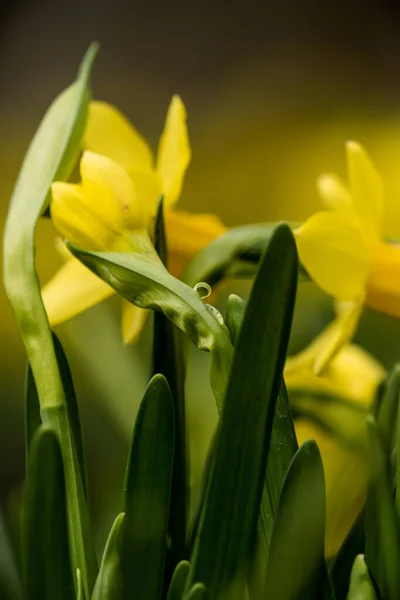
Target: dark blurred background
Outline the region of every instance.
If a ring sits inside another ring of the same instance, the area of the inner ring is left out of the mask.
[[[387,195],[387,234],[400,235],[400,4],[394,0],[297,0],[185,2],[181,0],[142,2],[138,0],[41,0],[2,0],[0,11],[0,215],[3,223],[10,195],[27,145],[50,101],[72,81],[84,51],[93,39],[102,43],[92,80],[95,97],[117,105],[156,148],[171,94],[179,92],[187,106],[193,157],[179,206],[192,212],[217,212],[227,225],[282,219],[303,219],[319,206],[314,181],[321,170],[345,173],[344,140],[355,137],[365,144],[384,177]],[[123,348],[119,332],[119,303],[114,300],[92,310],[58,329],[70,355],[83,410],[87,452],[92,475],[93,501],[100,515],[115,508],[114,486],[108,485],[109,494],[97,491],[106,480],[120,485],[129,437],[137,405],[147,377],[150,332],[148,327],[137,347]],[[1,292],[0,305],[0,501],[6,505],[23,478],[23,401],[24,353],[8,303]],[[188,418],[193,427],[194,460],[201,464],[215,415],[207,383],[207,359],[193,352],[188,388],[190,396]],[[357,338],[389,367],[400,356],[399,323],[367,311]],[[320,326],[328,311],[326,300],[309,287],[300,298],[293,343],[299,345]],[[38,267],[43,281],[48,280],[59,264],[50,222],[38,227]]]

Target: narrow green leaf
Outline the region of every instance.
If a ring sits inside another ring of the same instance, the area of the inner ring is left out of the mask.
[[[74,441],[68,406],[64,405],[45,408],[41,411],[42,420],[44,425],[54,431],[58,438],[63,458],[64,474],[67,493],[67,508],[70,554],[71,554],[72,566],[75,573],[78,568],[80,569],[86,600],[90,598],[97,574],[97,566],[91,529],[90,520],[81,473],[81,469]]]
[[[357,518],[333,563],[330,573],[335,594],[338,599],[345,598],[348,592],[351,573],[356,557],[364,551],[365,547],[365,533],[364,529],[365,521],[365,506]]]
[[[386,452],[385,444],[381,437],[379,426],[373,416],[368,416],[367,420],[370,436],[370,462],[372,470],[371,478],[372,478],[367,505],[366,538],[366,562],[373,579],[377,586],[380,596],[388,600],[397,600],[400,596],[400,528],[394,499],[393,488],[390,471],[390,458]]]
[[[232,347],[226,328],[202,302],[194,289],[170,275],[160,261],[151,256],[137,252],[125,253],[87,251],[68,244],[69,249],[84,264],[126,299],[141,308],[149,308],[163,312],[178,328],[185,332],[199,349],[211,352],[210,381],[219,407],[221,407],[226,388],[226,382],[232,359]]]
[[[307,600],[313,598],[322,598],[325,582],[324,559],[325,505],[325,491],[323,467],[318,447],[314,441],[310,440],[302,445],[293,459],[283,485],[271,540],[264,595],[265,600]]]
[[[120,558],[122,535],[122,530],[124,519],[124,513],[120,513],[115,520],[109,535],[104,551],[98,575],[91,600],[119,600],[123,597],[122,590],[122,580]]]
[[[78,553],[90,545],[90,534],[85,525],[88,521],[87,517],[81,514],[83,485],[68,419],[62,420],[62,431],[56,409],[65,406],[65,397],[50,329],[40,294],[39,283],[35,266],[35,230],[37,221],[48,207],[50,185],[54,180],[66,178],[70,172],[80,149],[80,144],[85,125],[89,97],[88,76],[97,48],[92,46],[84,58],[78,79],[53,102],[46,114],[28,150],[12,197],[4,234],[4,284],[18,322],[36,385],[43,421],[47,421],[59,437],[65,472],[67,491],[69,515],[73,515],[74,522],[69,522],[72,552],[73,570],[80,568],[86,597],[89,598],[96,574],[96,565],[93,553]],[[73,537],[82,534],[80,539]],[[56,408],[53,414],[51,408]]]
[[[398,411],[400,395],[400,364],[396,364],[390,373],[385,385],[383,395],[379,407],[378,423],[382,439],[386,446],[388,454],[390,453],[394,446],[394,438],[396,430],[396,425],[398,418]]]
[[[79,465],[81,477],[86,496],[86,473],[80,417],[74,386],[71,373],[65,353],[61,344],[54,332],[52,333],[57,362],[64,390],[68,415],[68,420],[70,428],[70,432],[73,438],[73,443],[76,450],[77,460]]]
[[[63,401],[63,393],[49,327],[40,294],[40,290],[35,265],[34,237],[37,220],[47,207],[49,200],[49,187],[54,180],[67,177],[80,148],[80,142],[84,129],[89,98],[88,85],[88,74],[95,55],[95,48],[91,46],[84,60],[83,75],[54,101],[45,116],[27,152],[10,204],[4,235],[4,284],[18,322],[37,386],[41,405],[53,405]]]
[[[194,549],[187,589],[195,583],[204,582],[212,600],[221,593],[229,597],[240,597],[240,593],[244,591],[246,572],[255,535],[276,401],[286,355],[296,289],[297,267],[297,256],[295,242],[288,226],[280,225],[273,233],[259,268],[241,330],[235,353],[215,446],[215,457]]]
[[[282,382],[275,408],[271,439],[268,456],[266,476],[263,488],[255,549],[253,555],[249,578],[250,597],[256,598],[262,596],[270,542],[281,489],[289,465],[298,448],[296,435],[285,385]],[[228,300],[227,309],[227,323],[234,346],[236,346],[245,312],[247,303],[237,296],[231,295]]]
[[[190,565],[188,561],[182,560],[176,567],[172,576],[171,581],[169,586],[166,600],[182,600],[183,595],[190,568]]]
[[[74,587],[68,549],[64,475],[62,459],[59,444],[55,434],[42,426],[36,432],[32,440],[29,458],[25,503],[23,518],[23,565],[25,593],[28,600],[52,600],[56,598],[60,600],[72,600],[74,596]]]
[[[174,418],[172,401],[168,383],[163,375],[155,375],[148,385],[139,410],[135,425],[131,451],[127,470],[125,488],[125,516],[122,541],[121,562],[124,596],[142,598],[149,600],[159,600],[162,591],[168,520],[170,504],[170,493],[174,446]]]
[[[171,542],[166,557],[165,580],[169,582],[176,566],[186,556],[186,528],[188,496],[186,434],[185,402],[184,393],[185,368],[183,357],[181,334],[167,317],[163,313],[154,312],[153,361],[152,375],[161,374],[165,376],[170,387],[173,403],[175,427],[175,440],[174,459],[172,475],[170,508],[168,528],[168,535]],[[163,263],[167,268],[167,245],[163,214],[163,203],[161,198],[157,214],[155,226],[155,247]]]
[[[365,564],[364,556],[360,554],[355,559],[351,574],[350,585],[349,591],[347,596],[347,600],[378,600],[373,585],[371,581],[366,563]]]
[[[184,597],[184,600],[207,600],[208,596],[208,592],[206,586],[201,583],[197,583],[192,586],[192,587]]]

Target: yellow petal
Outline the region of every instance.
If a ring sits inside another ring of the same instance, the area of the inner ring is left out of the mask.
[[[97,101],[90,103],[87,124],[83,142],[84,147],[94,152],[108,157],[119,164],[129,173],[131,170],[140,166],[143,168],[152,169],[152,153],[146,141],[135,129],[130,123],[117,109],[106,103]]]
[[[55,326],[68,320],[100,302],[116,292],[81,263],[76,259],[72,257],[65,263],[51,280],[43,287],[42,292],[43,300],[48,317],[51,326]]]
[[[146,212],[147,217],[152,217],[156,214],[158,205],[162,191],[162,183],[160,175],[156,171],[152,170],[152,171],[138,167],[138,168],[131,170],[130,176],[132,180],[136,195],[140,202],[141,209]]]
[[[140,308],[132,304],[125,300],[123,300],[122,317],[122,334],[124,343],[127,344],[135,342],[142,330],[149,313],[149,310]]]
[[[135,192],[132,180],[127,173],[119,164],[105,156],[87,151],[82,156],[80,167],[83,194],[89,210],[95,219],[104,223],[116,233],[120,233],[127,229],[142,229],[147,227],[147,218],[145,210]]]
[[[369,268],[370,256],[363,234],[355,219],[350,214],[339,212],[331,212],[327,211],[315,214],[302,225],[295,233],[296,240],[300,258],[311,277],[325,292],[341,300],[351,300],[363,293]]]
[[[53,223],[60,235],[76,245],[87,249],[100,250],[108,247],[115,235],[113,231],[102,222],[94,218],[85,201],[81,186],[60,182],[56,182],[51,185],[52,197],[52,201],[50,206],[51,216]]]
[[[181,211],[167,211],[165,213],[165,218],[169,259],[168,263],[168,267],[171,273],[177,277],[189,261],[193,257],[213,240],[223,234],[226,230],[226,228],[217,216],[208,214],[192,214]]]
[[[174,96],[171,101],[167,115],[164,130],[160,139],[157,160],[157,170],[161,177],[163,185],[164,201],[166,206],[171,206],[176,203],[181,193],[184,176],[191,157],[191,153],[188,136],[186,121],[186,110],[179,96]]]
[[[352,210],[352,200],[350,194],[343,181],[335,174],[323,174],[317,178],[317,189],[322,200],[326,207],[327,208],[335,210]]]
[[[366,304],[375,310],[395,317],[400,318],[400,246],[380,243],[373,246],[372,259],[372,264],[367,283],[367,289]]]
[[[378,241],[381,236],[383,209],[383,187],[381,179],[364,148],[358,142],[350,141],[346,144],[350,191],[354,208],[360,219],[369,243],[374,243]]]

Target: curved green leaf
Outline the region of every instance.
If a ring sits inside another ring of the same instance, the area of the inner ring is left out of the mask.
[[[217,402],[221,406],[232,358],[232,347],[226,327],[220,324],[211,311],[203,304],[195,290],[169,274],[161,262],[148,255],[137,252],[127,253],[85,251],[69,244],[70,251],[89,268],[126,299],[141,308],[148,308],[160,311],[188,336],[199,349],[211,352],[211,365],[210,378]]]
[[[169,586],[166,600],[182,600],[183,595],[187,579],[190,569],[190,565],[188,561],[182,561],[176,566]]]
[[[122,530],[124,519],[124,513],[120,513],[115,520],[110,532],[104,551],[98,575],[96,581],[91,600],[120,600],[122,597],[122,580],[120,558],[122,535]]]
[[[74,586],[68,549],[64,473],[60,447],[54,432],[41,426],[33,437],[30,450],[23,521],[23,565],[25,593],[28,600],[52,600],[56,598],[62,600],[74,600]]]
[[[247,569],[256,529],[276,401],[285,360],[295,298],[297,275],[297,253],[293,237],[289,228],[281,224],[273,233],[259,268],[238,340],[216,440],[214,460],[193,553],[187,590],[195,583],[204,582],[212,600],[220,594],[234,597],[244,590]]]
[[[155,375],[148,385],[139,410],[135,425],[125,484],[125,517],[123,527],[121,554],[121,562],[124,596],[142,598],[149,600],[159,600],[162,593],[168,520],[170,505],[170,492],[174,446],[174,420],[172,399],[167,381],[162,375]]]
[[[37,221],[48,205],[50,184],[56,179],[63,179],[69,175],[80,148],[80,142],[84,129],[89,98],[88,83],[89,70],[97,50],[92,46],[85,57],[79,79],[59,96],[49,108],[27,152],[11,201],[4,233],[4,284],[18,322],[35,379],[41,406],[47,406],[63,402],[63,392],[47,318],[40,295],[40,290],[35,265],[34,236]]]
[[[270,545],[264,596],[265,600],[307,600],[324,597],[325,576],[324,561],[325,505],[325,490],[323,466],[318,448],[314,441],[310,440],[301,446],[292,461],[283,484]]]

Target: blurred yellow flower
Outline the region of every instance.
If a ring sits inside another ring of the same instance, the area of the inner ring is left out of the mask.
[[[330,338],[324,350],[325,358],[332,356],[342,344],[351,339],[357,325],[364,301],[374,309],[400,318],[400,277],[396,276],[400,269],[400,249],[384,242],[382,228],[384,201],[383,187],[380,177],[363,147],[357,142],[351,141],[346,144],[349,186],[333,174],[322,175],[318,180],[318,189],[322,200],[329,210],[319,212],[310,217],[295,233],[300,258],[311,277],[323,290],[337,299],[349,303],[340,309],[338,317],[331,328]],[[327,362],[320,357],[321,366]]]
[[[190,258],[226,229],[214,215],[191,215],[181,211],[173,210],[181,192],[184,177],[191,155],[186,123],[186,112],[180,97],[174,96],[170,104],[163,133],[160,139],[155,167],[151,151],[147,143],[121,113],[104,102],[91,102],[83,142],[84,152],[80,163],[81,181],[79,185],[57,182],[52,187],[51,217],[59,233],[73,243],[87,249],[100,249],[112,251],[132,251],[132,239],[129,233],[135,230],[136,244],[140,238],[137,231],[151,230],[159,199],[163,194],[169,254],[169,270],[176,276]],[[45,306],[51,326],[62,323],[115,293],[113,289],[87,269],[64,248],[65,264],[42,290]],[[124,341],[131,342],[138,336],[148,312],[123,300],[122,328]]]
[[[365,416],[374,398],[378,386],[385,378],[385,371],[375,359],[357,346],[348,344],[342,348],[331,361],[321,376],[316,376],[312,370],[302,367],[289,359],[285,368],[285,380],[291,397],[291,390],[302,390],[310,392],[314,400],[306,397],[303,402],[299,401],[297,408],[316,413],[316,417],[329,425],[343,436],[347,441],[328,433],[320,426],[305,416],[296,420],[296,432],[299,444],[310,438],[316,439],[321,452],[325,475],[327,509],[325,550],[328,557],[334,556],[342,543],[362,506],[366,492],[368,464],[367,456],[364,452],[367,442],[367,436]],[[318,399],[318,394],[326,394],[343,398],[353,402],[354,409],[350,410],[345,404],[327,402],[322,398]]]

